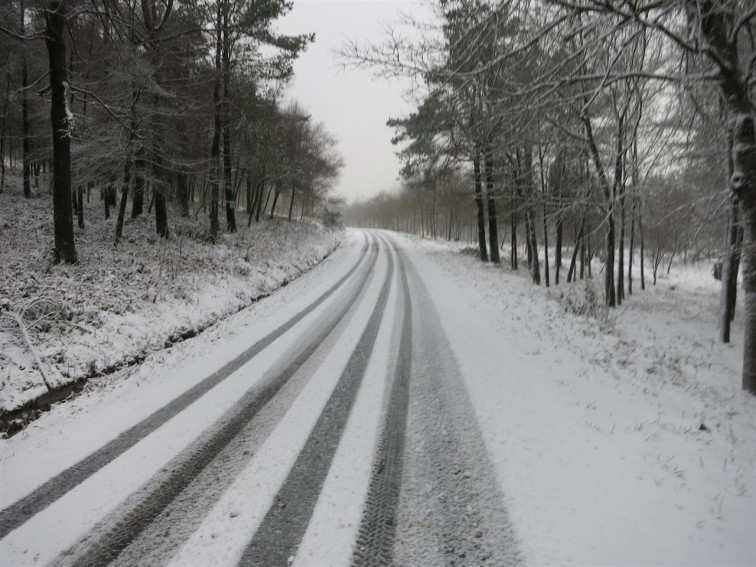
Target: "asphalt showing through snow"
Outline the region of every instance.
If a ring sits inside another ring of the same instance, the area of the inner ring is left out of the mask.
[[[388,357],[385,394],[380,403],[382,415],[373,444],[372,470],[362,491],[362,519],[355,518],[353,549],[346,556],[354,567],[386,565],[517,565],[520,561],[516,540],[457,365],[421,277],[395,238],[380,234],[367,235],[357,260],[341,278],[306,307],[232,361],[83,460],[48,481],[0,513],[0,540],[8,535],[144,439],[248,363],[330,298],[336,298],[310,325],[307,338],[287,353],[280,363],[254,383],[221,419],[212,425],[139,490],[96,524],[96,528],[61,552],[53,563],[61,565],[164,565],[185,542],[271,432],[282,424],[283,416],[313,375],[317,363],[330,355],[349,321],[357,321],[363,328],[330,395],[268,509],[243,548],[229,553],[234,565],[295,566],[297,553],[324,487],[337,451],[372,357]],[[398,350],[383,352],[374,347],[387,312],[401,320]],[[375,301],[364,324],[354,317],[359,304]],[[384,278],[377,294],[366,291],[377,276]],[[397,309],[387,309],[392,288],[396,289]],[[201,502],[202,509],[192,509],[193,498]],[[273,496],[249,494],[250,499]]]

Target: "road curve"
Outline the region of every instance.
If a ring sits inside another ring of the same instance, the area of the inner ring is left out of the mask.
[[[457,365],[423,281],[402,248],[410,243],[389,233],[369,232],[354,241],[350,264],[316,267],[340,272],[308,305],[281,319],[282,323],[231,361],[84,458],[44,482],[0,512],[0,563],[10,565],[262,565],[266,566],[373,565],[519,565],[516,540]],[[185,442],[171,441],[186,423],[193,423],[197,432]],[[130,486],[123,471],[149,464],[157,469],[140,471]],[[145,457],[155,451],[166,453],[162,461]]]

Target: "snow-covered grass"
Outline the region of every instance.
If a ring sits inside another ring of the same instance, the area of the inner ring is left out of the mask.
[[[85,205],[85,230],[76,229],[76,244],[80,262],[76,267],[52,264],[52,204],[49,195],[28,201],[21,195],[17,179],[12,179],[11,187],[0,195],[0,348],[0,413],[11,411],[45,394],[48,390],[14,313],[27,329],[32,346],[39,356],[48,382],[53,388],[118,368],[195,333],[250,304],[301,274],[327,256],[339,243],[344,233],[324,230],[318,224],[267,220],[247,228],[244,215],[237,219],[240,229],[236,234],[225,234],[220,244],[212,245],[202,240],[207,222],[202,212],[197,219],[171,218],[172,237],[165,241],[156,236],[151,214],[125,222],[123,240],[114,247],[114,219],[105,220],[99,195],[93,191],[90,203]]]
[[[529,281],[526,268],[513,275],[506,266],[494,267],[460,251],[460,246],[411,238],[423,253],[411,252],[411,259],[421,270],[459,362],[528,565],[756,565],[756,398],[741,391],[742,322],[736,319],[732,345],[719,344],[716,323],[720,284],[712,278],[710,264],[673,265],[670,275],[660,273],[658,285],[636,292],[618,309],[608,312],[599,307],[584,310],[594,315],[575,314],[592,293],[601,301],[600,281],[538,288]],[[587,294],[586,285],[598,286]]]

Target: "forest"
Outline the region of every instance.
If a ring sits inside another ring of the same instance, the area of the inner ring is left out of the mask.
[[[401,188],[349,206],[344,217],[352,225],[379,227],[475,243],[475,254],[484,262],[501,263],[502,250],[508,252],[512,271],[526,266],[534,284],[548,286],[590,277],[603,279],[603,302],[611,309],[656,282],[658,271],[670,270],[673,262],[711,261],[713,276],[723,281],[718,333],[723,343],[731,340],[731,323],[737,313],[745,323],[743,389],[756,394],[756,137],[754,133],[754,105],[756,90],[756,6],[747,0],[435,0],[433,22],[410,18],[390,30],[383,44],[349,43],[340,54],[348,66],[371,69],[381,76],[410,78],[417,87],[415,112],[388,120],[403,165]]]
[[[315,216],[341,166],[334,138],[295,103],[284,104],[282,94],[296,58],[315,39],[313,34],[290,36],[276,33],[274,23],[292,9],[292,3],[284,0],[247,1],[243,0],[13,0],[0,6],[0,41],[2,85],[0,125],[0,192],[14,172],[22,173],[24,197],[54,195],[54,260],[65,264],[78,262],[73,223],[84,229],[84,200],[100,199],[104,218],[113,218],[112,238],[115,243],[124,235],[124,219],[154,213],[156,233],[161,237],[170,237],[170,215],[191,218],[202,224],[201,235],[210,242],[217,242],[222,232],[235,232],[243,210],[248,224],[259,220],[261,215]]]

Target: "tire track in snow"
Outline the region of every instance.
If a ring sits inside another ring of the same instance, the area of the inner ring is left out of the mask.
[[[81,552],[76,544],[61,554],[60,564],[81,566],[106,565],[114,561],[119,554],[134,541],[219,454],[228,444],[232,442],[306,362],[339,324],[362,295],[377,263],[378,247],[376,242],[371,248],[372,259],[346,300],[321,328],[317,330],[313,337],[296,358],[279,371],[265,377],[248,391],[230,410],[227,417],[207,431],[168,465],[142,494],[137,495],[134,502],[127,503],[127,511],[118,511],[115,521],[106,519],[81,541],[87,547]]]
[[[517,542],[491,462],[481,436],[475,412],[470,401],[461,371],[440,322],[436,307],[421,277],[408,258],[406,268],[413,298],[413,362],[404,467],[398,511],[393,564],[402,565],[477,567],[481,565],[516,566],[521,564]]]
[[[388,253],[389,267],[378,300],[369,320],[337,384],[287,478],[241,559],[238,565],[247,566],[288,566],[294,556],[305,532],[329,469],[367,367],[385,310],[394,269],[394,258]]]
[[[351,277],[367,257],[369,243],[366,235],[360,258],[345,275],[307,307],[292,317],[274,331],[250,347],[240,355],[169,403],[127,430],[101,448],[42,484],[26,496],[0,511],[0,539],[4,537],[115,459],[209,391],[253,358],[325,301]]]
[[[391,245],[397,254],[402,286],[403,315],[399,354],[391,389],[369,486],[365,509],[360,527],[352,561],[354,567],[386,566],[394,564],[394,543],[396,531],[396,520],[403,468],[411,370],[412,344],[412,307],[403,253],[392,240]]]

